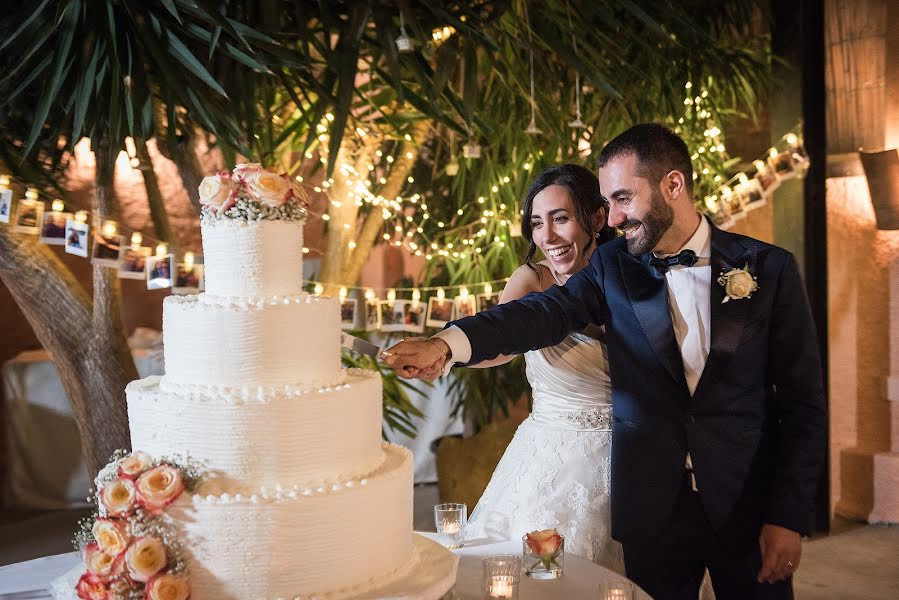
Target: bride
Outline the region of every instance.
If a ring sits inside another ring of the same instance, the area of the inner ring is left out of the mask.
[[[521,424],[499,463],[469,522],[468,538],[487,536],[500,539],[518,539],[531,530],[554,528],[565,536],[565,551],[623,573],[621,548],[610,536],[611,387],[602,329],[593,328],[570,335],[558,345],[525,353],[527,377],[533,391],[533,408],[529,417]],[[565,164],[552,167],[537,175],[524,200],[522,232],[530,244],[524,264],[514,271],[499,300],[506,303],[563,282],[586,265],[597,245],[615,236],[605,225],[606,211],[596,176],[581,166]],[[503,356],[471,366],[483,368],[507,363],[514,356]],[[532,260],[538,247],[547,259],[536,263]]]

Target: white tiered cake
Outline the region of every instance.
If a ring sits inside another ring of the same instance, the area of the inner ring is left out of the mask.
[[[186,563],[193,600],[328,597],[380,597],[379,590],[386,589],[391,597],[434,598],[444,593],[454,580],[455,558],[412,532],[412,453],[401,447],[381,442],[382,397],[380,376],[375,372],[341,369],[339,303],[335,298],[312,296],[301,290],[303,210],[262,208],[262,217],[237,201],[204,212],[202,223],[206,293],[166,298],[163,311],[165,375],[132,382],[126,389],[133,448],[158,457],[181,456],[203,467],[203,477],[192,493],[184,493],[166,509]],[[431,560],[443,571],[422,578]],[[403,588],[404,580],[419,590]]]

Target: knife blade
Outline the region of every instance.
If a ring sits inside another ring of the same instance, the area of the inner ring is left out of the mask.
[[[377,359],[381,351],[381,347],[365,340],[346,333],[341,333],[341,345],[346,348],[354,352],[370,356]]]

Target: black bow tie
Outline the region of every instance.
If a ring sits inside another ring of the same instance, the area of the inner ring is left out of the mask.
[[[657,257],[653,256],[649,261],[650,265],[656,268],[663,273],[668,271],[671,267],[679,265],[689,267],[695,265],[699,259],[693,250],[685,249],[676,255],[665,257]]]

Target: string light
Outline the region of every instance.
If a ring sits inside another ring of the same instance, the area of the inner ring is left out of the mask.
[[[190,271],[194,265],[194,259],[195,261],[194,253],[190,251],[186,251],[184,255],[184,262]]]
[[[63,201],[59,199],[55,199],[51,204],[51,210],[54,212],[60,212],[64,211],[65,206]]]
[[[168,253],[168,247],[166,243],[159,243],[156,247],[155,254],[158,259],[165,257]]]
[[[142,241],[143,237],[140,232],[133,232],[131,236],[131,248],[136,251],[140,248]]]
[[[315,295],[319,295],[323,294],[324,290],[324,285],[320,283],[316,283],[314,287],[314,293]]]
[[[110,220],[106,220],[103,225],[101,229],[102,235],[107,238],[113,238],[117,233],[117,222]]]

